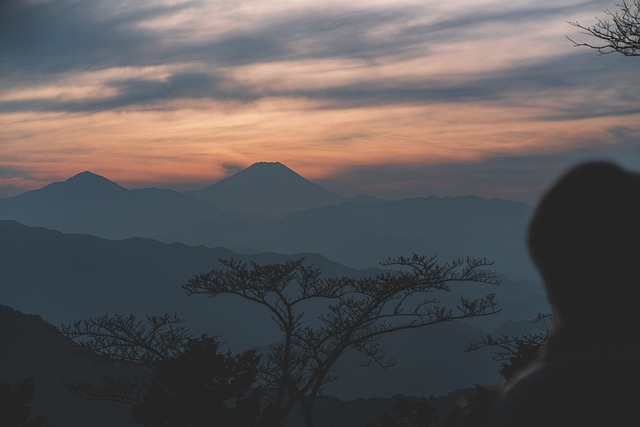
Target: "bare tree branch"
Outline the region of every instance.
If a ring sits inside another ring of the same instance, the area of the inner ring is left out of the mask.
[[[134,315],[106,314],[95,318],[78,321],[70,325],[63,324],[59,329],[61,333],[77,341],[80,346],[102,357],[106,360],[115,360],[143,365],[177,356],[183,351],[191,335],[188,329],[182,325],[185,320],[176,315],[166,314],[158,316],[150,315],[144,320],[137,320]]]
[[[586,42],[578,42],[571,38],[566,36],[575,46],[581,46],[588,47],[597,51],[601,54],[620,53],[626,56],[640,56],[640,0],[634,0],[630,3],[625,1],[616,4],[620,9],[616,11],[605,10],[604,12],[609,18],[598,18],[595,24],[591,26],[586,26],[576,22],[569,22],[569,24],[581,30],[580,33],[597,39],[601,42],[594,44]]]

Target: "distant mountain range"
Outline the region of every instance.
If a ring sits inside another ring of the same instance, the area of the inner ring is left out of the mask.
[[[40,189],[27,192],[10,198],[0,199],[0,219],[14,219],[26,225],[41,226],[67,232],[87,233],[109,238],[119,239],[137,236],[149,236],[155,234],[160,230],[168,231],[185,227],[198,221],[213,220],[229,231],[240,224],[230,216],[224,215],[220,210],[211,204],[174,191],[151,188],[135,190],[128,190],[105,178],[90,172],[82,172],[62,182],[55,182]]]
[[[536,280],[537,276],[525,248],[525,231],[533,209],[525,204],[499,199],[486,200],[475,196],[418,198],[395,201],[386,201],[362,196],[346,200],[312,183],[280,163],[257,163],[205,189],[184,194],[169,190],[152,189],[128,190],[105,178],[88,172],[83,172],[65,181],[51,184],[43,188],[0,200],[0,219],[15,220],[29,226],[41,226],[65,232],[85,233],[107,238],[149,237],[165,242],[181,242],[193,245],[222,246],[245,253],[255,253],[271,251],[283,253],[313,252],[355,268],[372,268],[387,257],[413,253],[437,254],[443,257],[466,256],[484,256],[496,262],[496,268],[504,274]]]

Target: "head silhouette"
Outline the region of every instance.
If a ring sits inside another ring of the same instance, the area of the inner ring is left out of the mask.
[[[640,308],[635,296],[640,284],[640,207],[640,175],[625,170],[614,164],[606,162],[587,162],[572,168],[549,189],[540,202],[529,226],[528,242],[530,253],[544,280],[549,300],[559,323],[591,324],[595,322],[626,320],[640,321]]]

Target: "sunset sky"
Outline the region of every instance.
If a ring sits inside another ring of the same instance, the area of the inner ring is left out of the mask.
[[[640,170],[640,58],[606,55],[573,44],[564,36],[586,41],[568,21],[589,25],[607,9],[616,10],[615,1],[551,0],[369,0],[184,0],[10,0],[0,2],[0,197],[11,196],[90,169],[128,188],[159,187],[183,190],[202,188],[257,161],[278,161],[328,189],[345,196],[365,194],[387,198],[472,194],[534,203],[546,186],[568,166],[585,159],[606,158]]]

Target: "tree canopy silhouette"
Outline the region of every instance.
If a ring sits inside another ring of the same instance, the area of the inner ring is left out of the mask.
[[[580,33],[598,39],[597,43],[577,42],[571,38],[567,37],[575,46],[585,46],[596,50],[602,54],[607,54],[617,52],[627,56],[640,56],[640,0],[634,0],[628,3],[626,0],[616,4],[620,9],[615,11],[606,10],[604,11],[608,18],[598,18],[595,24],[590,26],[586,26],[576,22],[569,23],[581,30]]]
[[[538,358],[541,350],[546,342],[551,330],[551,326],[549,322],[552,318],[552,314],[548,313],[539,313],[533,321],[540,324],[539,332],[514,335],[502,334],[500,335],[488,334],[481,340],[468,345],[466,351],[476,351],[482,348],[494,348],[493,360],[502,362],[499,372],[505,381],[509,381],[528,367]]]
[[[339,358],[350,348],[362,356],[361,365],[375,364],[387,368],[396,362],[387,355],[378,340],[381,336],[399,331],[424,327],[447,321],[491,314],[497,312],[493,293],[478,299],[461,298],[459,303],[453,307],[445,307],[435,296],[436,292],[450,292],[452,283],[463,282],[500,283],[497,274],[486,269],[493,264],[485,259],[458,259],[448,262],[439,262],[437,257],[414,256],[388,259],[382,265],[389,268],[375,275],[359,279],[346,277],[323,278],[320,269],[305,264],[303,257],[280,264],[249,264],[233,260],[220,260],[224,268],[195,276],[183,286],[189,295],[201,294],[211,297],[227,294],[250,301],[267,309],[281,332],[281,340],[270,346],[261,365],[261,375],[270,403],[267,412],[271,416],[270,423],[278,423],[297,402],[302,407],[307,427],[314,426],[313,407],[325,384],[334,379],[331,372]],[[310,307],[320,315],[309,315],[305,309]]]
[[[254,352],[248,352],[235,356],[220,353],[218,340],[209,338],[201,338],[189,342],[184,352],[176,357],[161,361],[155,365],[144,400],[133,408],[132,414],[134,419],[146,427],[182,426],[189,427],[210,427],[213,421],[219,426],[257,426],[260,413],[261,388],[255,387],[258,358]]]
[[[44,418],[40,416],[32,417],[30,413],[31,409],[29,403],[34,396],[35,392],[35,385],[32,378],[27,378],[15,386],[5,383],[0,383],[0,425],[8,427],[41,427],[44,422]]]
[[[66,384],[73,395],[83,399],[109,401],[130,406],[133,418],[145,427],[209,427],[214,420],[221,425],[232,427],[259,426],[262,390],[256,383],[259,358],[255,352],[249,351],[236,355],[221,352],[219,341],[214,337],[202,336],[195,339],[183,325],[184,319],[174,315],[147,316],[146,320],[138,320],[132,315],[116,315],[101,316],[61,326],[61,331],[77,341],[82,347],[99,355],[108,362],[123,362],[142,366],[136,375],[121,375],[105,376],[98,383],[76,382]]]

